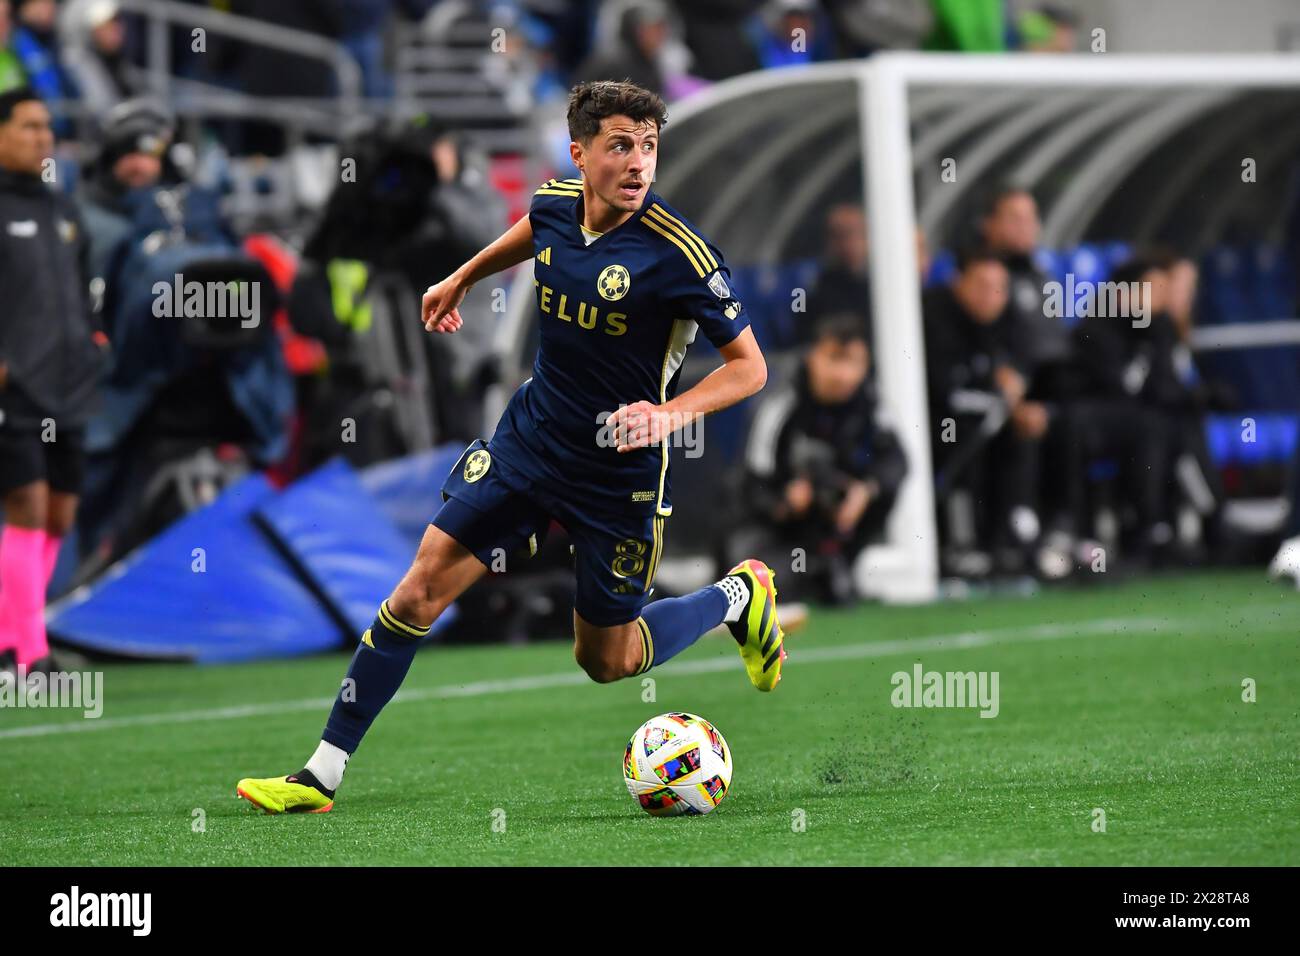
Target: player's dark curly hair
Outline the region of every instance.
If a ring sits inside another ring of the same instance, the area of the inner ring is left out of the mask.
[[[626,116],[637,122],[653,121],[661,131],[667,120],[666,104],[659,95],[628,81],[594,81],[577,84],[572,88],[567,109],[567,120],[570,137],[576,142],[587,143],[599,132],[602,120],[607,117],[619,115]]]

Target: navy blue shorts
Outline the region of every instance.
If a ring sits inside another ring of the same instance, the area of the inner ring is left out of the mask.
[[[585,509],[575,502],[559,500],[492,455],[491,445],[479,438],[466,449],[442,487],[444,502],[432,523],[466,547],[490,570],[503,571],[536,552],[553,518],[567,530],[574,548],[576,581],[574,608],[583,619],[597,626],[613,626],[636,620],[648,599],[663,547],[664,517],[652,515],[612,515]]]

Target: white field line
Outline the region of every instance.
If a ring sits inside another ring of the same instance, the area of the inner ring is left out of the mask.
[[[1224,622],[1189,619],[1134,617],[972,631],[799,650],[797,645],[791,650],[789,666],[939,651],[960,650],[995,645],[1111,634],[1135,637],[1174,631],[1225,629]],[[0,739],[44,736],[133,727],[217,721],[309,711],[326,711],[335,699],[320,697],[238,706],[48,723],[0,730]],[[484,696],[588,684],[589,678],[575,666],[575,671],[400,691],[391,703],[402,703]],[[698,661],[670,663],[654,670],[658,675],[671,676],[711,673],[742,668],[738,658],[730,655]]]

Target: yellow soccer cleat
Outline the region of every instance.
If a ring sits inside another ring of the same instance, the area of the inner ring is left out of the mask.
[[[778,621],[776,603],[777,590],[774,583],[774,572],[764,563],[756,559],[747,559],[733,568],[728,575],[741,578],[749,590],[750,598],[742,610],[739,620],[726,625],[737,642],[752,683],[761,691],[771,691],[780,680],[782,664],[787,655],[783,646],[784,634]]]
[[[238,796],[248,801],[268,814],[293,813],[324,813],[333,808],[333,797],[315,786],[300,782],[297,774],[282,777],[260,778],[244,778],[237,783],[236,791]]]

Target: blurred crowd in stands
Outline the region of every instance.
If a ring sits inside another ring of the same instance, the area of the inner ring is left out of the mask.
[[[364,96],[381,99],[395,95],[395,47],[414,36],[443,36],[459,18],[488,26],[495,62],[487,67],[518,102],[521,113],[562,106],[569,87],[576,81],[614,76],[629,79],[673,101],[717,81],[751,71],[866,56],[880,49],[917,49],[977,52],[1073,50],[1078,42],[1076,17],[1066,5],[1035,0],[562,0],[174,0],[180,4],[233,14],[341,44],[361,68]],[[28,84],[55,107],[55,132],[64,137],[72,130],[67,109],[78,104],[97,117],[122,100],[152,91],[146,19],[136,5],[110,0],[0,0],[0,90]],[[252,96],[307,99],[338,94],[336,74],[327,61],[313,55],[275,51],[216,32],[197,43],[191,30],[176,26],[167,32],[166,69],[178,82],[201,81]],[[250,123],[221,133],[237,152],[276,153],[284,149],[283,131],[273,124]]]
[[[88,325],[104,355],[99,405],[85,425],[77,581],[88,578],[252,468],[286,483],[340,452],[359,465],[490,433],[489,393],[505,383],[492,343],[499,304],[468,302],[484,319],[455,337],[424,337],[416,323],[418,294],[501,232],[530,192],[525,177],[506,189],[458,120],[372,107],[377,121],[337,130],[337,149],[325,169],[293,166],[291,177],[323,179],[319,203],[275,209],[267,179],[241,183],[230,173],[237,158],[277,157],[290,148],[283,123],[246,116],[186,123],[173,112],[190,80],[261,98],[313,101],[337,94],[336,74],[320,59],[265,50],[215,33],[197,53],[189,30],[173,29],[166,96],[158,96],[146,54],[146,20],[117,0],[0,0],[0,94],[28,88],[48,104],[59,173],[46,184],[77,199],[77,276],[54,277],[88,290]],[[968,577],[1007,573],[1062,578],[1091,563],[1104,544],[1142,563],[1184,563],[1230,553],[1222,515],[1225,493],[1203,437],[1206,410],[1233,407],[1234,398],[1200,376],[1190,348],[1197,263],[1165,249],[1131,254],[1112,278],[1140,283],[1124,308],[1151,315],[1145,327],[1097,317],[1069,326],[1045,310],[1035,197],[1009,188],[995,191],[967,235],[928,238],[960,254],[947,276],[932,270],[926,236],[918,235],[936,488],[945,572]],[[739,73],[871,54],[882,49],[1069,51],[1082,41],[1068,6],[1002,0],[502,0],[182,0],[340,42],[359,63],[368,104],[398,97],[394,48],[406,35],[444,35],[457,16],[475,19],[502,54],[479,64],[532,131],[542,131],[544,167],[569,176],[562,112],[569,85],[582,79],[630,79],[675,100]],[[875,393],[866,213],[847,201],[831,208],[807,311],[779,346],[790,368],[753,407],[736,479],[749,509],[740,524],[754,549],[808,549],[807,597],[850,601],[852,558],[880,535],[911,464]],[[184,280],[249,283],[262,290],[258,323],[182,310],[185,322],[158,322],[156,289]]]

